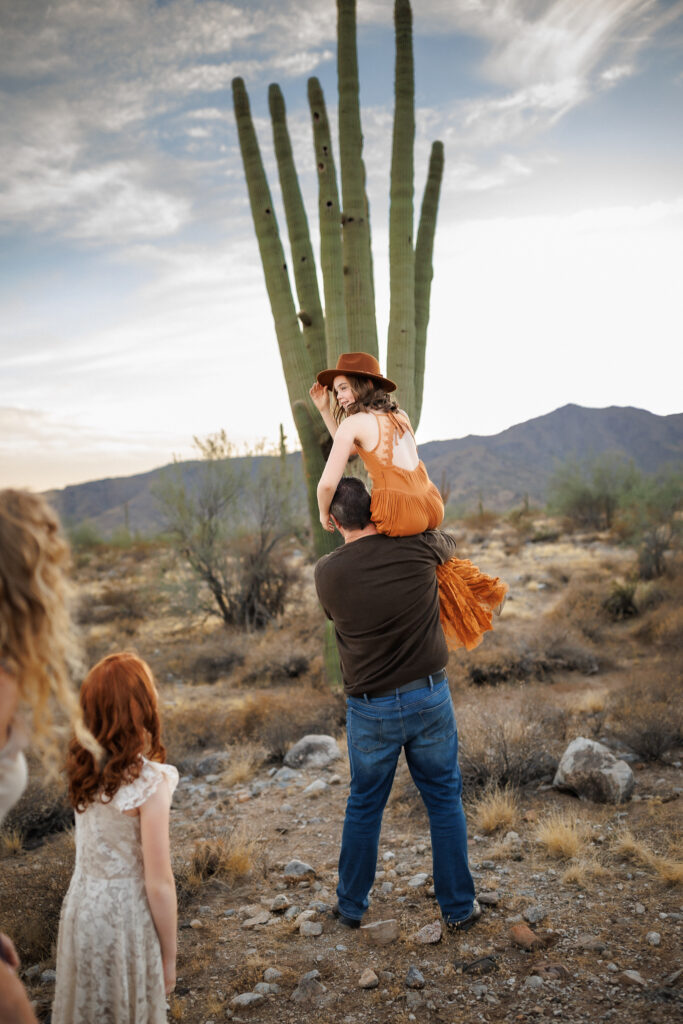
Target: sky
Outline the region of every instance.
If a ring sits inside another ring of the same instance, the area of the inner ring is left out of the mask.
[[[296,440],[249,207],[234,123],[230,85],[237,74],[246,82],[281,231],[285,236],[268,114],[267,87],[276,80],[282,88],[314,246],[318,249],[317,196],[306,82],[314,74],[322,83],[336,141],[336,4],[330,0],[0,0],[0,485],[43,489],[140,472],[195,454],[191,439],[224,430],[237,445],[275,444],[282,422],[291,448]],[[670,0],[414,0],[416,94],[415,207],[419,211],[431,142],[443,140],[446,160],[437,227],[423,408],[417,442],[497,432],[571,402],[590,407],[635,406],[662,415],[681,412],[683,212],[683,1]],[[381,358],[384,365],[388,316],[388,196],[393,102],[393,3],[389,0],[357,0],[359,65]]]

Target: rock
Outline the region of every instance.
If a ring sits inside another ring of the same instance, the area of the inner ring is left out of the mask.
[[[231,1000],[231,1005],[242,1009],[250,1007],[260,1003],[264,1001],[264,995],[256,992],[248,992],[236,995]]]
[[[535,966],[535,972],[538,976],[552,980],[567,981],[571,976],[569,971],[563,964],[557,963],[548,963]]]
[[[475,975],[490,973],[498,970],[498,964],[495,956],[489,954],[469,962],[462,965],[462,972]]]
[[[426,925],[415,934],[414,939],[421,944],[431,944],[438,943],[442,937],[442,926],[440,920]]]
[[[529,976],[521,987],[521,991],[537,991],[544,987],[544,983],[543,978],[537,974]]]
[[[646,938],[647,943],[652,946],[659,946],[661,943],[661,937],[660,933],[653,931],[647,933]]]
[[[632,970],[625,970],[619,975],[618,979],[623,985],[631,987],[646,988],[647,984],[646,980],[642,977],[638,971]]]
[[[302,773],[285,766],[276,771],[274,778],[278,783],[287,783],[300,777]]]
[[[274,995],[279,994],[281,990],[280,986],[275,983],[259,982],[254,986],[253,992],[265,995]]]
[[[477,899],[480,905],[493,907],[497,906],[500,900],[498,892],[488,891],[477,893]]]
[[[304,920],[299,927],[299,931],[300,935],[310,937],[316,937],[322,934],[323,930],[323,926],[321,922],[309,920]]]
[[[531,924],[537,924],[545,918],[546,912],[539,904],[526,909],[523,913],[523,916],[526,921]]]
[[[294,920],[298,915],[301,911],[300,906],[296,905],[292,905],[285,911],[284,916],[285,920]]]
[[[674,972],[666,977],[662,983],[664,987],[668,988],[672,988],[677,985],[679,981],[683,976],[683,968],[680,968]]]
[[[642,903],[638,902],[634,906],[633,910],[636,915],[644,915],[646,911],[645,907]]]
[[[575,945],[579,949],[592,952],[601,953],[606,949],[606,943],[598,936],[587,934],[581,934],[577,937]]]
[[[192,920],[191,919],[189,927],[195,929],[202,929],[204,926],[203,922],[196,918]]]
[[[479,999],[487,995],[489,990],[488,991],[488,986],[482,983],[477,983],[472,986],[471,992],[474,996]]]
[[[279,893],[272,901],[270,907],[271,912],[278,913],[286,911],[291,906],[290,901],[284,893]]]
[[[270,918],[270,911],[263,909],[253,917],[249,918],[242,923],[241,928],[247,930],[255,927],[258,925],[266,924]]]
[[[282,977],[282,972],[276,968],[270,967],[265,970],[263,974],[263,978],[266,983],[274,983]]]
[[[322,768],[341,757],[341,752],[335,739],[331,736],[311,734],[305,736],[295,744],[286,754],[284,760],[285,765],[294,768]]]
[[[509,931],[509,935],[513,943],[525,950],[530,951],[542,948],[544,944],[543,939],[538,936],[524,923],[520,923],[512,926]]]
[[[425,873],[418,873],[409,879],[407,883],[408,886],[414,888],[418,888],[426,884],[429,876]]]
[[[521,839],[517,832],[513,831],[509,831],[505,836],[502,842],[506,854],[510,859],[518,861],[523,859],[523,844]]]
[[[300,881],[306,879],[313,879],[317,876],[313,867],[305,862],[293,858],[286,866],[284,870],[284,878],[288,881]]]
[[[411,965],[406,975],[405,984],[407,988],[416,989],[423,989],[425,985],[425,980],[422,974],[416,966]]]
[[[30,980],[37,977],[41,974],[41,969],[39,964],[33,964],[25,971],[24,975],[27,980]]]
[[[290,999],[300,1003],[314,1001],[318,999],[325,994],[327,990],[324,984],[320,980],[320,972],[317,970],[312,970],[303,976],[299,981],[297,987],[293,992]]]
[[[562,757],[553,781],[553,787],[572,792],[581,798],[600,803],[620,804],[631,798],[635,785],[634,775],[630,767],[622,760],[618,760],[607,747],[590,739],[579,737],[569,744]]]
[[[374,971],[370,968],[366,968],[361,975],[358,982],[358,987],[362,989],[373,989],[379,986],[379,980]]]
[[[387,945],[395,941],[399,938],[400,931],[398,919],[389,919],[388,920],[376,922],[366,925],[361,926],[360,931],[364,937],[370,944],[381,946]]]
[[[413,990],[409,990],[406,994],[406,1008],[412,1011],[420,1008],[423,1004],[424,1000],[420,992]],[[408,1018],[411,1019],[415,1019],[414,1016]]]
[[[294,922],[295,927],[299,928],[303,922],[314,920],[317,912],[313,909],[310,908],[299,913]]]
[[[43,970],[40,976],[40,980],[41,984],[54,984],[56,980],[56,971],[53,969],[47,969]]]
[[[394,883],[390,881],[384,881],[381,886],[381,892],[384,894],[388,894],[392,892],[394,887]]]
[[[316,779],[303,789],[303,794],[309,797],[317,797],[328,788],[327,783],[320,779]]]

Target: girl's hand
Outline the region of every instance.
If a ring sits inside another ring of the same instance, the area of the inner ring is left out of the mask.
[[[309,394],[315,406],[321,413],[329,409],[329,400],[328,389],[316,381],[309,390]]]
[[[165,990],[165,994],[168,995],[174,990],[176,983],[176,961],[174,957],[173,960],[163,961],[163,969]]]
[[[328,532],[334,532],[335,527],[333,522],[328,513],[326,516],[321,514],[320,518],[320,522],[323,529]]]

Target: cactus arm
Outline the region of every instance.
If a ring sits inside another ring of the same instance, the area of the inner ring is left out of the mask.
[[[395,95],[390,194],[389,252],[390,260],[390,312],[388,334],[387,375],[396,382],[400,404],[412,420],[415,414],[415,277],[413,239],[414,143],[415,129],[414,106],[414,72],[412,42],[412,18],[409,0],[396,0],[394,10],[396,50]]]
[[[325,304],[325,324],[327,348],[326,363],[313,367],[317,370],[335,365],[339,356],[348,349],[348,336],[346,312],[344,297],[344,265],[341,232],[341,211],[329,123],[322,89],[317,78],[310,78],[308,82],[308,95],[313,127],[314,147],[319,187],[320,260],[323,277]]]
[[[313,375],[312,365],[307,349],[301,342],[301,336],[292,295],[290,282],[271,197],[250,112],[248,96],[242,78],[235,78],[232,84],[235,115],[252,213],[269,297],[291,406],[298,400],[306,400]]]
[[[326,356],[325,327],[319,293],[313,250],[311,243],[307,217],[298,181],[287,124],[284,99],[278,84],[269,86],[269,99],[274,145],[290,243],[295,282],[300,309],[299,318],[303,325],[302,334],[313,368],[324,365]]]
[[[340,162],[343,206],[342,227],[345,297],[348,328],[348,342],[351,350],[362,350],[378,356],[368,202],[365,190],[365,172],[362,156],[362,136],[359,101],[359,84],[356,39],[356,0],[337,0],[338,22],[338,66]]]
[[[426,344],[429,315],[431,284],[433,276],[433,250],[439,200],[444,164],[444,149],[442,141],[435,141],[432,146],[428,174],[423,198],[415,252],[415,412],[412,428],[417,429],[421,413],[423,394]]]

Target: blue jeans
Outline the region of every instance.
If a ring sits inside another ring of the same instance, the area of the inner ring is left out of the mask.
[[[382,816],[392,785],[400,751],[404,748],[408,767],[428,811],[432,844],[433,877],[436,897],[445,921],[452,922],[464,920],[473,910],[474,885],[468,864],[466,825],[461,799],[462,781],[458,763],[457,729],[448,682],[443,682],[407,693],[387,695],[370,699],[347,697],[347,738],[351,773],[350,794],[347,803],[339,863],[338,905],[342,913],[349,918],[360,919],[368,907],[368,894],[374,881]]]

